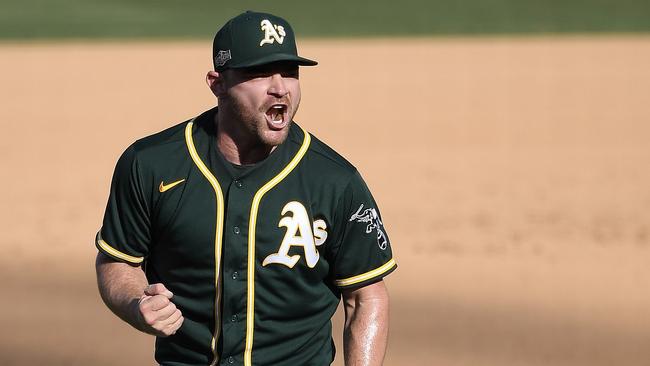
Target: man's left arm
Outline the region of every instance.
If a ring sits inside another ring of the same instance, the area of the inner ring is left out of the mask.
[[[389,315],[389,299],[387,289],[383,280],[381,280],[372,284],[354,289],[342,291],[345,313],[344,340],[344,357],[346,366],[367,366],[382,365],[387,346]]]

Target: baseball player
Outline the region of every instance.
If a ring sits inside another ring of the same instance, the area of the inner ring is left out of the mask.
[[[139,140],[126,149],[116,165],[103,224],[96,237],[98,286],[103,300],[114,313],[139,330],[156,336],[155,359],[161,365],[330,365],[335,356],[330,321],[342,297],[345,307],[344,353],[347,365],[381,365],[388,335],[388,295],[382,278],[397,268],[376,202],[355,167],[292,120],[300,103],[299,66],[314,66],[317,62],[298,56],[293,30],[284,19],[270,14],[246,12],[228,21],[215,36],[213,46],[214,70],[208,72],[206,81],[218,100],[218,106],[164,131]]]

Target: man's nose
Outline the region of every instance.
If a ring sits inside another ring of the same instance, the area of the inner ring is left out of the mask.
[[[279,98],[284,97],[288,92],[285,84],[284,79],[280,73],[276,73],[271,76],[271,84],[268,90],[268,94],[272,95]]]

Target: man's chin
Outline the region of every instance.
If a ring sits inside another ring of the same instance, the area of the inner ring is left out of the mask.
[[[264,131],[261,137],[261,142],[268,146],[275,147],[282,144],[286,139],[288,135],[290,124],[288,124],[284,129],[280,130],[270,130]]]

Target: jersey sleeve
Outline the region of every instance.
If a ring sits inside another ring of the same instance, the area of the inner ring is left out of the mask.
[[[147,256],[151,237],[150,232],[150,222],[149,207],[144,196],[142,178],[134,148],[130,146],[118,160],[112,180],[109,198],[104,216],[102,227],[96,237],[95,244],[98,250],[116,260],[129,263],[138,266]]]
[[[347,186],[339,205],[339,223],[341,230],[338,234],[338,243],[336,251],[333,271],[334,283],[338,288],[361,287],[378,281],[396,269],[397,265],[393,258],[390,242],[382,221],[378,207],[367,186],[358,172],[356,172]]]

